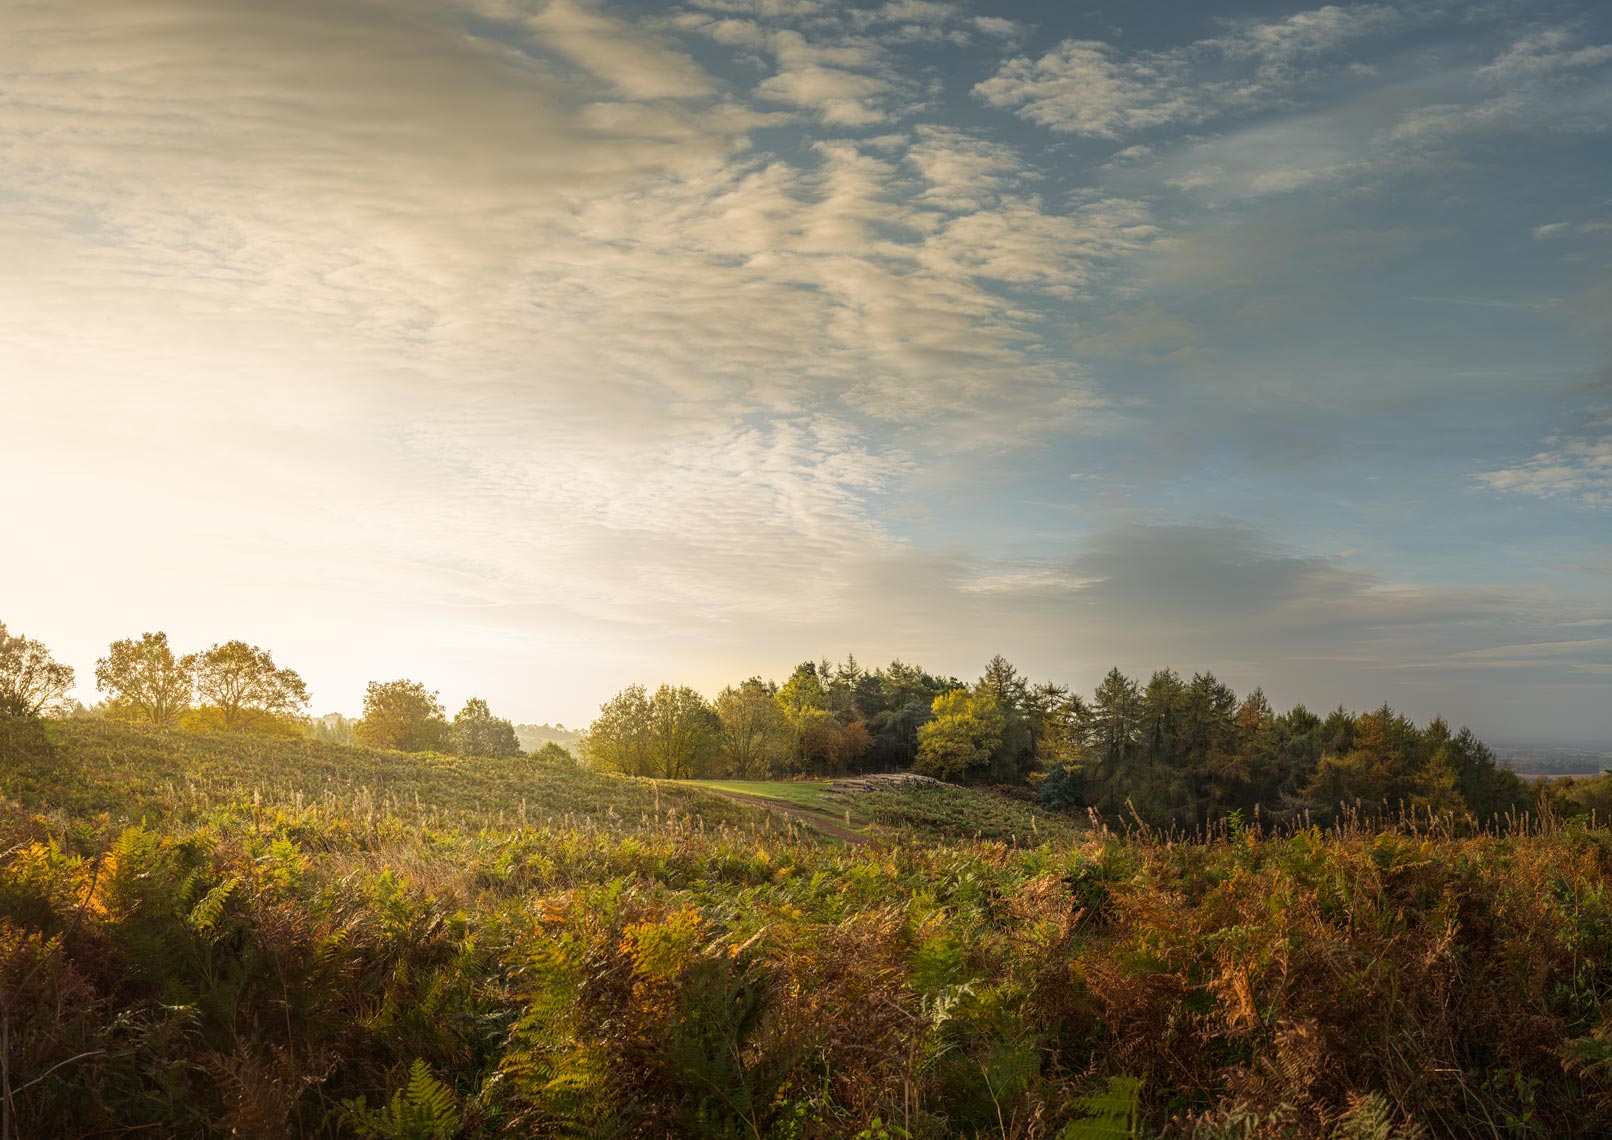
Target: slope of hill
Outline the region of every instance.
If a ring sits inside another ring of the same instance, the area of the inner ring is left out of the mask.
[[[644,826],[671,811],[698,815],[712,823],[753,824],[763,816],[690,788],[599,773],[569,765],[536,763],[528,759],[463,758],[436,754],[411,755],[290,738],[167,732],[99,720],[54,721],[40,729],[10,728],[12,761],[0,773],[0,792],[30,808],[84,814],[106,811],[118,820],[188,821],[222,805],[246,800],[275,805],[323,805],[328,811],[381,810],[416,821],[455,826],[512,825],[573,819],[619,827]],[[25,732],[34,742],[26,748],[20,738]]]
[[[975,839],[966,824],[1000,802],[978,792],[870,806],[870,817],[903,814],[919,827],[875,825],[876,842],[849,847],[704,791],[536,764],[405,756],[282,741],[144,733],[109,724],[0,725],[0,1019],[8,1045],[0,1095],[11,1136],[651,1137],[1080,1139],[1099,1105],[1125,1136],[1132,1088],[1148,1130],[1197,1138],[1410,1136],[1603,1136],[1612,1121],[1612,843],[1580,827],[1452,839],[1438,825],[1383,834],[1347,828],[1275,836],[1231,828],[1203,842],[1160,842],[1075,830]]]

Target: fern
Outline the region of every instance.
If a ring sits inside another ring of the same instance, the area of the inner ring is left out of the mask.
[[[1382,1094],[1374,1091],[1364,1096],[1351,1096],[1349,1111],[1341,1118],[1333,1140],[1422,1140],[1423,1130],[1414,1123],[1402,1124],[1396,1121],[1390,1104]]]
[[[1060,1132],[1058,1140],[1134,1140],[1140,1136],[1139,1105],[1141,1081],[1128,1077],[1110,1077],[1104,1089],[1080,1099],[1075,1106],[1081,1114]]]
[[[199,934],[210,934],[218,924],[230,897],[240,881],[239,876],[231,876],[220,883],[205,894],[190,911],[187,918],[187,923],[192,930]]]
[[[363,1097],[342,1102],[342,1117],[363,1140],[452,1140],[461,1130],[462,1120],[454,1094],[450,1088],[435,1078],[427,1064],[419,1058],[412,1064],[406,1086],[395,1093],[384,1107],[370,1109]]]

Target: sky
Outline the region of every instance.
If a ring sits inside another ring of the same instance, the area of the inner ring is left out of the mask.
[[[9,492],[0,561],[0,618],[77,668],[84,701],[108,641],[161,628],[186,651],[235,637],[265,646],[310,683],[314,711],[359,712],[366,682],[410,676],[440,691],[450,711],[475,694],[512,719],[580,724],[626,683],[686,682],[709,693],[753,674],[781,677],[803,658],[903,659],[968,679],[998,652],[1031,676],[1089,691],[1108,668],[1210,670],[1241,692],[1261,684],[1274,702],[1440,714],[1496,740],[1612,741],[1612,5],[1544,0],[1304,5],[1143,0],[1117,5],[756,0],[639,4],[561,0],[0,0],[0,482]]]

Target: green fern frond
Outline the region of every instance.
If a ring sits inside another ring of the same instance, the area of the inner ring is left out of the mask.
[[[343,1116],[363,1140],[453,1140],[463,1126],[457,1100],[450,1088],[435,1078],[427,1064],[418,1058],[413,1064],[405,1087],[397,1091],[384,1108],[369,1109],[363,1097],[343,1102]]]
[[[1058,1140],[1133,1140],[1140,1136],[1139,1101],[1142,1084],[1140,1080],[1128,1077],[1110,1077],[1104,1089],[1080,1099],[1075,1106],[1081,1114],[1060,1132]]]
[[[207,892],[190,911],[186,921],[190,928],[197,933],[203,934],[212,933],[222,916],[230,896],[239,884],[240,880],[238,876],[231,876]]]
[[[1381,1093],[1375,1091],[1363,1096],[1351,1097],[1349,1110],[1340,1121],[1334,1136],[1335,1140],[1422,1140],[1423,1130],[1414,1123],[1401,1123],[1396,1120],[1391,1105]]]

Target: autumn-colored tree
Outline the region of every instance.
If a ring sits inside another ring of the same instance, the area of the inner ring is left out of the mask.
[[[784,759],[790,740],[790,725],[774,697],[773,688],[756,677],[752,677],[737,687],[727,687],[718,695],[715,706],[723,725],[724,765],[728,773],[740,779],[766,776]]]
[[[652,736],[650,700],[642,684],[632,684],[601,705],[600,713],[589,728],[581,744],[583,756],[592,767],[638,776],[656,775],[655,761],[651,749]]]
[[[716,711],[704,697],[687,686],[661,685],[650,701],[651,752],[655,759],[658,775],[670,779],[692,778],[709,775],[720,758],[723,744],[723,724]]]
[[[301,731],[292,721],[306,706],[310,696],[300,676],[293,669],[276,667],[270,652],[237,639],[215,645],[203,652],[186,656],[179,664],[194,674],[199,708],[185,722],[198,727],[228,731]]]
[[[1416,727],[1386,705],[1355,718],[1349,736],[1352,745],[1347,752],[1323,757],[1311,779],[1308,791],[1320,806],[1326,808],[1359,802],[1370,808],[1392,806],[1413,796],[1419,739]]]
[[[453,749],[462,755],[502,758],[518,756],[522,752],[513,724],[508,720],[493,716],[486,702],[479,698],[471,698],[455,717],[452,725],[451,742]]]
[[[115,719],[139,721],[166,728],[175,726],[191,705],[195,684],[192,659],[176,657],[169,644],[166,632],[144,633],[139,640],[125,639],[111,643],[107,656],[98,660],[95,673],[98,690],[108,695],[107,715]]]
[[[796,771],[812,774],[834,774],[840,771],[840,742],[842,730],[831,713],[826,710],[807,710],[795,724],[792,764]]]
[[[584,756],[595,766],[632,775],[671,778],[688,778],[707,775],[715,769],[723,750],[723,722],[708,700],[686,686],[661,685],[651,697],[641,685],[634,684],[606,702],[583,740]]]
[[[41,642],[19,635],[9,634],[4,624],[0,621],[0,714],[23,718],[31,718],[63,706],[73,682],[74,672],[70,666],[56,662]]]
[[[938,696],[933,703],[934,718],[919,730],[918,756],[913,768],[915,772],[954,782],[980,778],[988,772],[993,752],[1000,746],[1006,721],[994,692],[986,687],[973,690],[957,689]]]
[[[873,741],[866,722],[859,719],[851,722],[840,731],[836,745],[837,770],[844,771],[859,768],[871,749]]]
[[[448,744],[450,730],[436,692],[428,690],[420,682],[401,679],[388,682],[369,682],[364,701],[364,715],[354,729],[356,740],[364,746],[410,752],[438,751]]]
[[[818,712],[827,713],[829,702],[828,686],[816,663],[808,661],[797,666],[787,680],[777,689],[776,700],[793,726],[802,723],[811,713]]]

